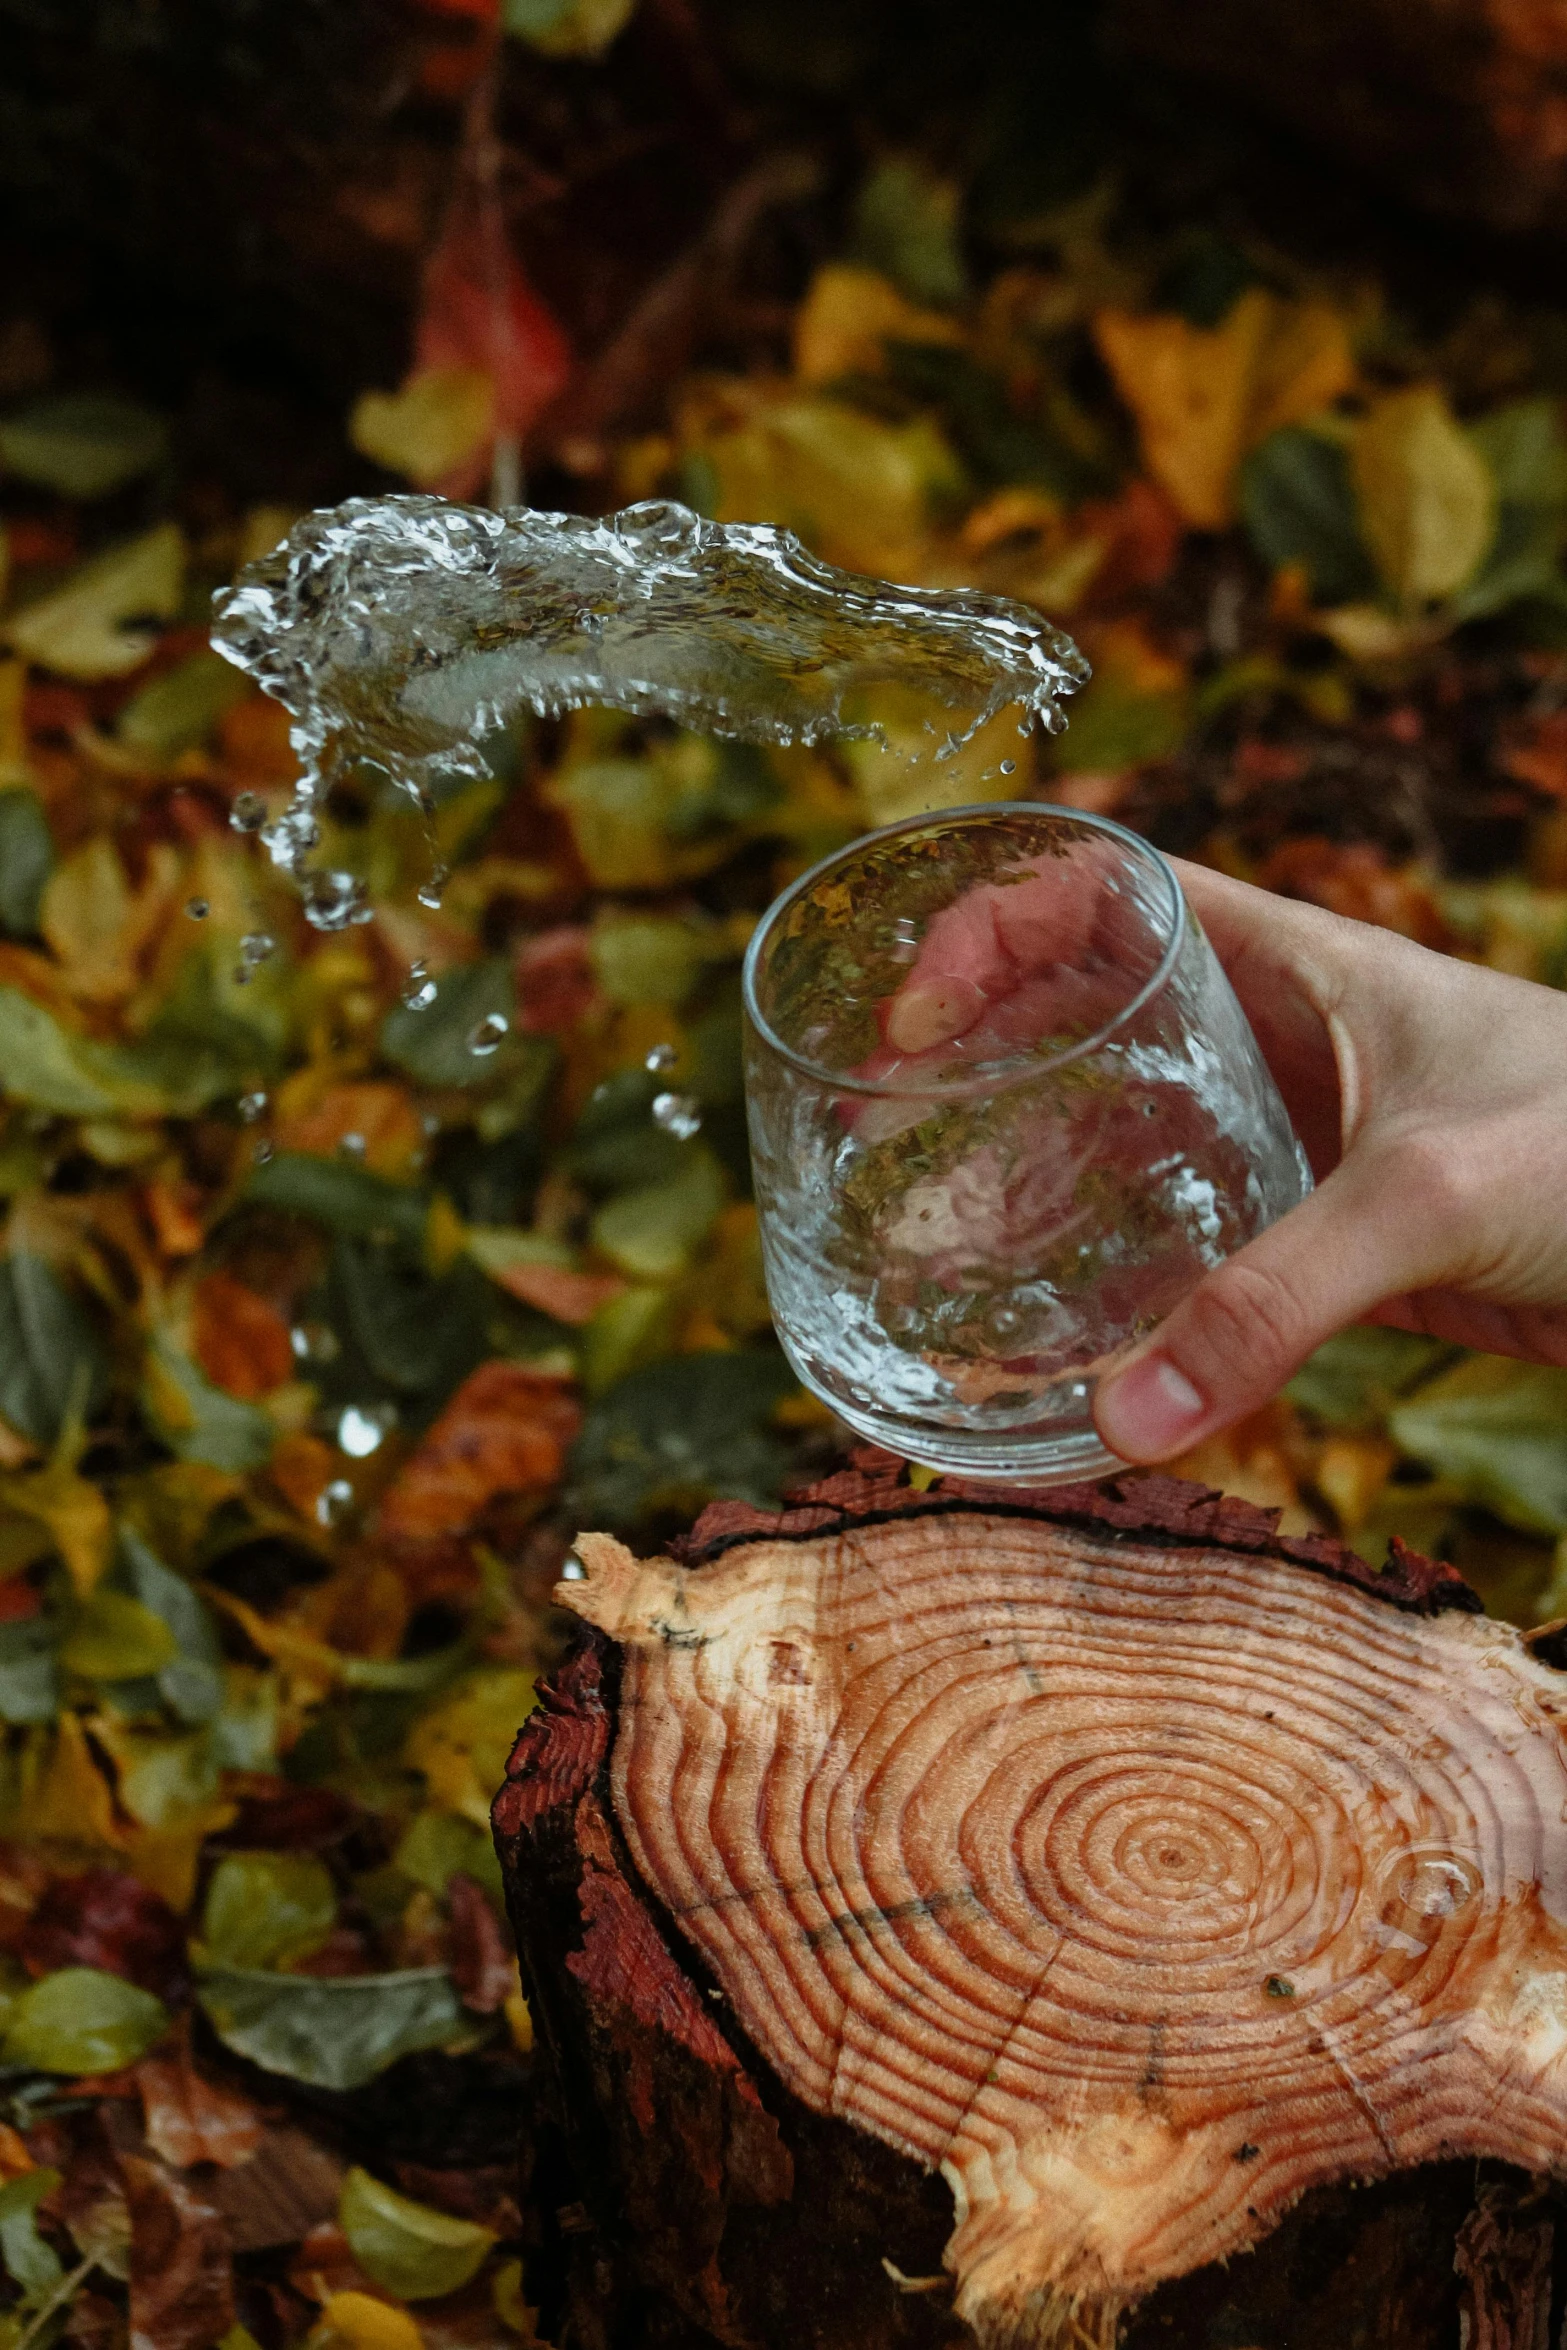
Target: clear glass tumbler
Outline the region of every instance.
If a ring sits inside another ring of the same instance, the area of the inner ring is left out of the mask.
[[[1247,1021],[1166,860],[1138,837],[1110,821],[1034,803],[962,808],[914,818],[861,839],[796,881],[762,918],[745,962],[748,1115],[769,1295],[782,1344],[800,1379],[863,1437],[936,1470],[1041,1483],[1079,1478],[1115,1465],[1092,1425],[1095,1381],[1202,1276],[1306,1195],[1310,1171]]]

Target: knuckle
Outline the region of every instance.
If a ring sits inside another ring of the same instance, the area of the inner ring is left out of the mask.
[[[1305,1319],[1299,1300],[1286,1280],[1274,1270],[1235,1261],[1199,1289],[1189,1302],[1186,1342],[1181,1351],[1194,1361],[1201,1385],[1221,1390],[1275,1367],[1287,1372],[1300,1348]]]

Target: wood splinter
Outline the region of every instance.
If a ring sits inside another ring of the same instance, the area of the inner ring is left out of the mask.
[[[1567,2169],[1567,1682],[1450,1573],[1401,1551],[1381,1577],[1326,1539],[1283,1540],[1265,1515],[1161,1477],[1037,1495],[944,1483],[919,1496],[885,1472],[836,1478],[783,1516],[710,1509],[680,1559],[639,1560],[611,1537],[587,1534],[557,1598],[620,1646],[623,1673],[609,1765],[615,1814],[639,1875],[697,1954],[755,2054],[812,2113],[838,2117],[946,2178],[957,2222],[945,2251],[957,2316],[984,2345],[1114,2344],[1121,2315],[1159,2284],[1253,2246],[1307,2190],[1457,2156],[1493,2156],[1539,2174]],[[496,1824],[513,1835],[547,1732],[525,1730]]]

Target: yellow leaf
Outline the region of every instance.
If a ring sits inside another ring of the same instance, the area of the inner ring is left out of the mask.
[[[548,55],[586,58],[598,58],[630,20],[636,0],[512,0],[505,16],[508,29]]]
[[[408,2311],[368,2294],[350,2291],[328,2295],[320,2319],[307,2338],[307,2350],[424,2350],[422,2331]]]
[[[494,404],[493,381],[486,371],[463,368],[436,368],[413,375],[397,393],[365,392],[356,403],[349,421],[349,438],[360,452],[423,487],[433,487],[481,448],[490,436]]]
[[[122,1841],[111,1788],[95,1760],[81,1721],[70,1711],[60,1716],[41,1770],[28,1791],[21,1811],[27,1840],[82,1845],[113,1845]]]
[[[52,594],[23,609],[5,625],[5,640],[26,658],[67,676],[88,681],[125,675],[143,661],[156,643],[157,630],[144,625],[149,620],[168,621],[177,614],[183,589],[185,550],[178,526],[167,523],[88,562]]]
[[[405,1761],[425,1774],[430,1803],[484,1825],[517,1730],[535,1703],[533,1676],[523,1670],[496,1669],[470,1674],[452,1695],[413,1724],[405,1745]]]
[[[177,1657],[178,1643],[168,1624],[140,1601],[123,1592],[101,1588],[93,1592],[75,1614],[60,1645],[60,1661],[68,1671],[90,1679],[125,1680],[156,1674]]]
[[[1391,394],[1375,403],[1355,437],[1351,460],[1363,532],[1385,585],[1402,606],[1419,606],[1452,594],[1471,574],[1488,550],[1496,525],[1496,486],[1489,467],[1452,415],[1441,389],[1427,384]]]
[[[1321,303],[1290,305],[1256,287],[1237,301],[1218,328],[1202,330],[1180,316],[1102,310],[1095,319],[1096,340],[1121,396],[1137,419],[1144,462],[1194,528],[1221,529],[1233,519],[1235,481],[1249,449],[1282,425],[1319,411],[1347,389],[1354,377],[1347,332],[1335,313]]]
[[[96,1585],[108,1564],[113,1538],[112,1516],[101,1490],[76,1474],[61,1455],[44,1466],[0,1477],[0,1502],[46,1526],[65,1564],[77,1597],[85,1597]]]
[[[806,384],[824,384],[851,374],[879,373],[884,364],[887,340],[954,345],[962,341],[961,331],[950,316],[914,305],[879,271],[855,264],[832,263],[818,270],[796,317],[794,333],[795,375]]]

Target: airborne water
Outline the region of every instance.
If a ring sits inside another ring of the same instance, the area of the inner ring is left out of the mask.
[[[420,495],[351,502],[311,516],[216,599],[213,645],[288,709],[301,775],[292,803],[261,834],[275,862],[296,877],[311,924],[332,931],[369,917],[358,877],[314,864],[320,804],[345,768],[369,762],[428,812],[441,784],[489,772],[482,744],[525,708],[548,718],[590,703],[669,720],[706,734],[780,745],[856,737],[885,740],[883,711],[923,712],[905,758],[935,769],[1008,705],[1054,732],[1065,723],[1058,702],[1089,674],[1077,648],[1029,607],[976,593],[893,586],[831,568],[772,526],[711,523],[673,502],[642,503],[603,521],[521,508],[492,513]],[[420,893],[439,903],[440,874]]]

